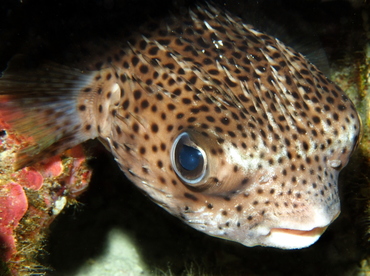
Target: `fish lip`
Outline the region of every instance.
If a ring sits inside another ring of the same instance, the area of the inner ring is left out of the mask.
[[[317,227],[307,230],[294,229],[284,228],[271,228],[269,232],[265,237],[269,242],[274,244],[274,245],[283,249],[298,249],[307,247],[311,245],[317,241],[327,228],[328,224],[327,226]]]
[[[267,236],[279,232],[283,234],[297,236],[306,237],[321,236],[328,226],[323,226],[325,227],[316,227],[310,230],[289,229],[287,228],[272,228]]]

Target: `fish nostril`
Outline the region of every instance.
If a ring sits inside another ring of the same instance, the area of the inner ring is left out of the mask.
[[[329,160],[328,162],[330,167],[334,168],[335,169],[341,167],[342,163],[342,161],[340,160]]]

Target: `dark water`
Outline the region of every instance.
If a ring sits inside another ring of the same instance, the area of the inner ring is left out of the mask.
[[[117,228],[130,235],[147,267],[166,271],[170,265],[172,275],[183,275],[189,264],[194,264],[208,275],[354,275],[361,259],[367,253],[363,233],[365,228],[363,210],[365,202],[362,198],[364,164],[359,156],[355,157],[341,175],[342,214],[329,228],[319,241],[308,249],[289,251],[266,248],[250,248],[204,235],[184,225],[143,196],[122,174],[108,153],[93,141],[85,146],[97,157],[90,162],[95,171],[90,188],[79,200],[83,205],[68,208],[52,225],[46,248],[47,253],[40,260],[41,264],[55,268],[49,275],[71,275],[89,259],[97,258],[103,254],[110,229]],[[24,53],[32,56],[35,62],[43,59],[67,63],[73,61],[79,54],[72,51],[77,44],[101,38],[114,38],[122,27],[133,28],[149,18],[162,18],[172,11],[191,5],[195,1],[116,1],[112,0],[58,1],[13,1],[0,2],[0,71],[4,69],[8,60],[15,54]],[[356,9],[344,1],[262,1],[231,1],[214,1],[232,12],[255,22],[263,28],[272,29],[268,22],[280,22],[276,32],[283,35],[282,39],[297,45],[300,41],[307,52],[320,40],[330,64],[346,57],[355,57],[363,46],[362,14],[364,7]]]

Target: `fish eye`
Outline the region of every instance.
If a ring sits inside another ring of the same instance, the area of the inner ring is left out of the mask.
[[[187,132],[183,132],[175,140],[172,146],[171,151],[171,162],[174,169],[179,178],[186,184],[193,186],[197,186],[206,174],[207,162],[207,157],[204,151],[195,143]]]

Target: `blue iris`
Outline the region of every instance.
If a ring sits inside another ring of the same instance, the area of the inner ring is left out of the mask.
[[[184,145],[183,145],[179,153],[179,161],[181,165],[185,170],[192,171],[196,169],[199,165],[202,159],[202,154],[198,149]]]

